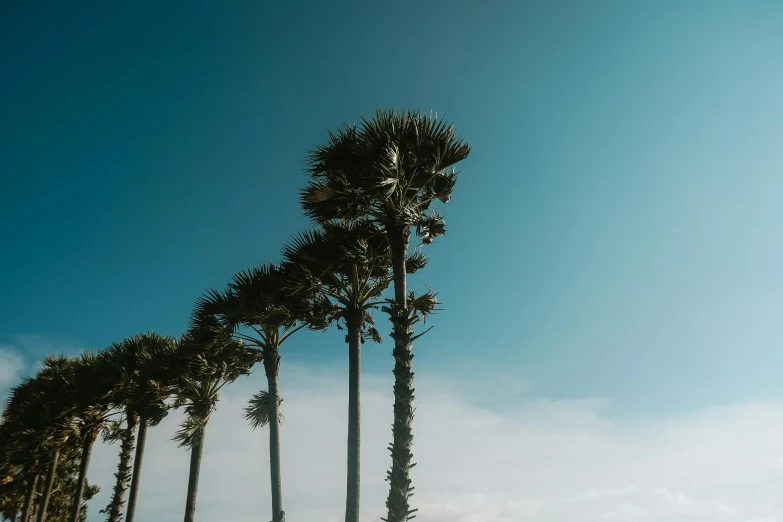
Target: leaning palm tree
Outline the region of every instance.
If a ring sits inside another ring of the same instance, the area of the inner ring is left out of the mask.
[[[67,398],[71,406],[77,430],[77,436],[80,444],[78,473],[70,506],[69,522],[79,522],[85,519],[84,506],[85,500],[91,498],[95,494],[88,482],[87,477],[93,447],[100,434],[107,435],[112,418],[115,414],[108,397],[109,391],[102,382],[102,378],[106,373],[106,358],[94,353],[85,352],[76,360],[73,381]]]
[[[413,387],[412,344],[415,339],[413,327],[421,317],[417,310],[429,312],[435,298],[431,293],[417,298],[407,290],[407,260],[412,228],[420,236],[424,245],[445,232],[445,223],[441,215],[430,206],[436,200],[448,202],[457,179],[453,166],[470,154],[470,148],[445,120],[412,112],[383,111],[379,109],[373,119],[363,119],[360,126],[348,125],[329,135],[328,142],[312,151],[308,159],[309,184],[302,192],[301,201],[306,214],[316,221],[370,219],[383,228],[389,241],[392,259],[394,298],[386,310],[392,322],[395,366],[393,440],[391,446],[392,465],[387,478],[390,488],[387,504],[387,522],[403,522],[410,519],[415,510],[410,509],[412,454]]]
[[[315,291],[333,304],[334,311],[331,318],[336,321],[338,328],[346,327],[349,358],[349,385],[346,498],[345,522],[358,522],[360,507],[360,397],[361,345],[367,337],[380,343],[380,335],[374,327],[370,310],[377,308],[382,302],[382,294],[391,282],[391,259],[389,246],[385,234],[374,224],[368,221],[360,221],[349,224],[334,222],[327,223],[315,230],[299,234],[285,248],[283,253],[290,275],[291,292],[312,295]],[[424,265],[424,258],[419,254],[408,258],[409,271],[414,271]]]
[[[53,489],[60,452],[73,433],[72,419],[68,412],[67,404],[62,403],[73,377],[73,362],[65,356],[47,356],[34,376],[26,379],[12,391],[3,414],[5,420],[10,421],[10,425],[16,424],[16,449],[28,468],[30,478],[28,491],[23,510],[23,519],[27,521],[32,512],[36,513],[36,521],[41,522],[45,519],[51,493]],[[34,502],[39,484],[38,480],[45,470],[46,474],[40,493],[40,502]]]
[[[212,332],[190,332],[182,338],[180,344],[187,368],[180,377],[175,388],[176,406],[185,406],[186,419],[174,439],[191,450],[190,468],[184,522],[194,522],[201,461],[207,424],[216,406],[220,390],[240,376],[248,374],[256,359],[254,354],[246,350],[242,342],[225,335],[216,335]]]
[[[169,412],[165,401],[173,394],[173,387],[178,376],[171,362],[176,355],[177,347],[176,339],[151,332],[135,336],[128,341],[139,344],[139,379],[135,394],[128,398],[139,416],[136,449],[132,471],[125,522],[133,522],[134,519],[147,432],[148,427],[158,425]]]
[[[319,308],[323,303],[292,294],[286,290],[286,272],[276,265],[268,264],[239,272],[234,275],[224,292],[211,290],[199,300],[193,316],[192,327],[197,330],[225,333],[243,341],[247,349],[263,362],[268,384],[270,415],[270,444],[269,448],[273,522],[284,522],[282,495],[280,454],[280,429],[278,411],[278,380],[280,361],[280,346],[292,335],[304,327],[321,328],[326,326],[325,312]]]
[[[135,468],[131,478],[131,459],[134,449],[137,427],[142,443],[146,438],[147,425],[157,425],[166,413],[165,399],[168,395],[166,379],[170,378],[164,368],[157,368],[162,355],[172,350],[175,343],[175,339],[152,333],[147,333],[133,336],[110,346],[101,354],[106,371],[101,384],[109,388],[108,397],[112,405],[121,410],[124,416],[124,424],[116,424],[111,441],[117,439],[121,441],[120,456],[113,493],[109,505],[103,510],[107,515],[107,522],[120,522],[125,501],[125,493],[129,483],[133,483],[128,510],[129,521],[133,519],[144,446],[137,447]]]

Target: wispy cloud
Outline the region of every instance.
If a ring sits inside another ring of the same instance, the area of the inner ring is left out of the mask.
[[[449,379],[422,373],[417,376],[417,391],[413,479],[416,487],[412,505],[420,509],[419,519],[432,522],[561,522],[565,520],[659,520],[669,522],[714,522],[717,516],[728,522],[743,522],[777,514],[776,508],[762,508],[764,503],[778,498],[783,469],[773,465],[783,439],[783,404],[748,404],[715,408],[670,420],[612,419],[602,413],[603,401],[521,401],[515,410],[499,412],[472,404]],[[306,522],[340,521],[344,507],[344,489],[347,392],[342,369],[304,369],[284,365],[280,373],[286,420],[283,426],[283,470],[285,507],[290,519]],[[241,410],[250,394],[265,384],[260,372],[228,388],[208,429],[197,513],[200,520],[250,521],[269,511],[267,431],[251,432],[241,418]],[[180,520],[184,503],[189,455],[170,440],[180,418],[176,413],[150,432],[138,514],[140,522]],[[377,522],[384,513],[391,420],[391,376],[366,374],[363,380],[362,521]],[[99,521],[97,512],[106,502],[119,448],[102,446],[97,448],[90,478],[104,488],[90,509],[90,521]]]

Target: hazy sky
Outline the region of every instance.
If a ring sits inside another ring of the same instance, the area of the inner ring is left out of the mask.
[[[417,2],[162,2],[5,2],[0,12],[0,396],[46,351],[96,349],[143,330],[181,334],[194,301],[208,286],[222,287],[236,270],[277,258],[289,235],[307,226],[297,203],[305,152],[339,124],[372,113],[376,106],[431,110],[450,119],[473,147],[446,213],[450,232],[427,250],[433,261],[414,281],[416,288],[434,287],[444,304],[433,331],[417,343],[416,497],[424,521],[490,522],[600,520],[714,521],[717,513],[730,522],[783,522],[783,396],[781,392],[783,264],[783,3],[771,1]],[[289,517],[308,522],[342,516],[346,349],[340,333],[295,336],[284,349],[284,491]],[[229,388],[208,435],[199,517],[241,522],[269,511],[263,436],[243,429],[237,413],[244,399],[264,383],[260,373]],[[366,387],[363,515],[374,522],[383,505],[391,415],[391,343],[365,346]],[[174,418],[150,434],[152,470],[145,477],[140,522],[180,518],[184,502],[187,454],[167,442],[177,423]],[[118,447],[99,448],[91,477],[105,488],[90,510],[90,522],[99,520]],[[313,422],[324,432],[324,441],[312,441]]]

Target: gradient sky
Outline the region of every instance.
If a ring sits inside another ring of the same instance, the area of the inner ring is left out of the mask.
[[[222,287],[236,270],[277,258],[287,237],[308,225],[297,203],[305,152],[325,139],[327,129],[372,113],[376,106],[431,110],[448,117],[473,147],[450,203],[444,208],[450,232],[427,250],[432,264],[414,280],[417,289],[433,286],[444,304],[433,331],[416,344],[418,372],[447,375],[474,400],[499,412],[529,398],[565,399],[606,398],[611,418],[668,418],[713,406],[782,399],[783,293],[783,3],[772,1],[617,1],[579,2],[222,2],[6,2],[0,9],[0,341],[22,369],[54,346],[97,348],[143,330],[181,334],[194,301],[208,286]],[[298,335],[284,349],[284,360],[311,368],[345,364],[346,351],[338,333]],[[366,371],[385,374],[391,370],[390,343],[365,348]]]

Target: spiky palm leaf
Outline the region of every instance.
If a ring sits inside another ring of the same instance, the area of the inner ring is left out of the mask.
[[[264,427],[269,424],[270,416],[270,396],[266,390],[262,390],[252,396],[248,404],[244,409],[244,417],[248,422],[252,429],[256,429],[260,427]],[[278,416],[281,422],[284,419],[282,412],[278,409]],[[278,396],[278,408],[283,403],[283,398]]]

